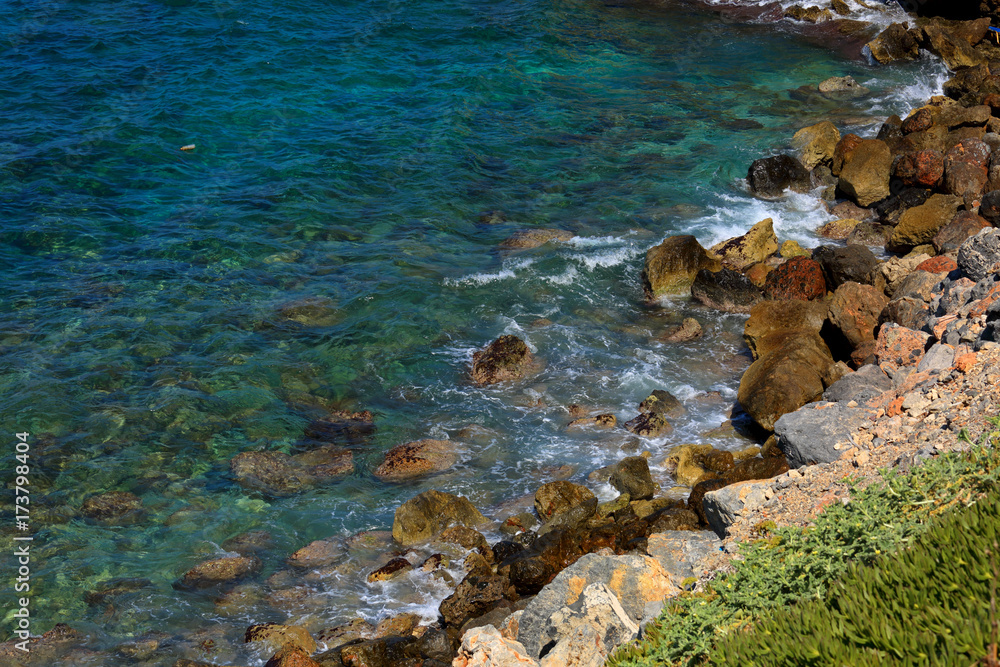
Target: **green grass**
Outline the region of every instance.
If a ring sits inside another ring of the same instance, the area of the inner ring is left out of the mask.
[[[857,569],[887,562],[890,569],[918,552],[916,547],[932,527],[954,520],[934,521],[951,510],[966,507],[993,490],[1000,475],[1000,432],[994,430],[964,453],[945,454],[928,461],[906,475],[883,471],[881,482],[853,491],[850,504],[828,506],[811,528],[783,528],[771,532],[764,528],[764,538],[744,546],[732,572],[716,578],[706,590],[685,594],[668,602],[661,616],[647,627],[642,640],[620,648],[608,660],[609,667],[651,667],[655,665],[745,664],[874,664],[899,658],[890,651],[865,656],[861,663],[841,662],[839,647],[826,654],[782,655],[785,662],[766,662],[752,646],[796,644],[797,649],[816,645],[799,636],[787,641],[774,634],[796,624],[788,619],[804,613],[831,623],[843,623],[843,617],[831,615],[828,606],[845,594],[845,584],[853,591],[867,590],[860,582],[871,572]],[[904,633],[919,626],[902,624],[903,645],[918,646],[916,638]],[[881,602],[891,603],[894,596],[886,594]],[[923,581],[929,583],[937,579],[924,575]]]

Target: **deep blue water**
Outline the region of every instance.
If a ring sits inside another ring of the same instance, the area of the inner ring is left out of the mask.
[[[674,443],[709,442],[729,449],[750,444],[738,436],[710,432],[727,419],[742,368],[741,317],[713,315],[680,298],[662,309],[643,305],[639,276],[644,251],[671,233],[694,233],[706,244],[737,234],[770,215],[780,237],[812,241],[811,230],[829,218],[814,196],[762,203],[744,195],[740,181],[752,159],[785,147],[795,129],[828,117],[848,130],[871,131],[867,116],[901,112],[936,88],[940,69],[927,63],[878,71],[770,25],[740,25],[678,3],[652,8],[576,0],[378,2],[4,1],[0,21],[0,259],[7,269],[0,290],[0,413],[6,430],[32,432],[35,630],[70,621],[107,648],[156,630],[172,637],[157,654],[167,664],[180,655],[244,663],[259,656],[209,652],[189,635],[197,629],[220,639],[237,637],[251,620],[292,620],[320,630],[360,612],[371,620],[407,608],[431,614],[448,587],[436,581],[409,581],[387,589],[367,587],[361,575],[385,554],[354,555],[335,571],[304,579],[283,574],[283,557],[314,539],[390,527],[396,505],[428,487],[467,494],[489,515],[559,474],[575,480],[637,448],[659,456]],[[280,501],[248,493],[229,479],[228,460],[255,448],[290,451],[323,408],[376,411],[378,434],[355,451],[355,474],[336,484]],[[222,540],[249,529],[268,529],[275,543],[240,609],[226,612],[209,595],[174,591],[170,583],[198,561],[220,554]],[[565,406],[576,402],[631,418],[639,401],[655,387],[674,391],[690,408],[667,439],[634,443],[623,432],[567,434]],[[449,473],[408,485],[383,485],[370,474],[388,447],[420,437],[454,438],[469,423],[491,428],[490,435],[459,444],[463,461]],[[546,362],[540,375],[513,387],[474,390],[465,379],[472,352],[503,332],[522,335]],[[97,525],[77,513],[87,496],[112,489],[140,495],[147,513],[135,526]],[[84,592],[114,577],[149,577],[152,585],[109,610],[85,603]],[[796,90],[847,73],[872,88],[874,96],[854,102],[826,100]],[[511,233],[534,227],[571,231],[574,240],[511,254],[497,248]],[[697,344],[667,348],[654,337],[690,313],[704,320],[708,336]],[[311,322],[290,321],[286,304],[312,298],[322,312]],[[268,595],[305,586],[310,601],[278,605]],[[13,534],[12,499],[5,495],[2,532]]]

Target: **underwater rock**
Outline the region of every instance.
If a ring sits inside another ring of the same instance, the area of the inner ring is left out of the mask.
[[[89,497],[82,505],[81,512],[86,517],[99,520],[111,521],[120,520],[130,515],[134,515],[142,510],[142,503],[138,496],[129,492],[112,491]]]
[[[231,556],[208,560],[197,565],[185,573],[180,580],[174,583],[174,588],[181,589],[195,589],[206,588],[222,584],[234,583],[244,578],[257,573],[261,569],[262,563],[258,558],[251,556]]]
[[[487,519],[477,510],[467,498],[430,489],[405,502],[396,510],[392,530],[392,537],[400,544],[404,546],[427,542],[450,526],[458,524],[472,528],[488,523]]]
[[[444,440],[425,439],[401,444],[394,447],[385,454],[384,461],[374,470],[374,475],[381,480],[396,482],[431,474],[449,469],[458,461],[457,443]]]

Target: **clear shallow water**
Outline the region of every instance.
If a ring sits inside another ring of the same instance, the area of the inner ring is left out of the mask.
[[[361,612],[372,620],[402,608],[432,613],[447,589],[427,579],[376,589],[359,582],[371,561],[359,554],[337,572],[305,581],[281,575],[283,557],[311,540],[389,527],[399,502],[431,487],[468,495],[489,514],[559,474],[579,480],[637,447],[659,458],[668,446],[697,440],[733,448],[747,442],[710,431],[726,421],[746,359],[740,341],[742,317],[712,315],[680,298],[664,309],[644,306],[638,280],[644,251],[668,234],[693,233],[708,245],[771,215],[780,237],[812,242],[811,230],[829,217],[808,195],[767,203],[746,197],[739,182],[751,160],[784,146],[795,129],[824,118],[865,130],[865,114],[900,113],[938,88],[941,70],[928,62],[886,71],[845,60],[773,26],[729,24],[688,7],[612,7],[586,2],[479,2],[440,0],[424,3],[12,2],[0,18],[4,67],[0,72],[0,257],[9,270],[0,291],[0,413],[10,430],[29,430],[34,436],[35,619],[40,632],[59,620],[90,631],[97,645],[110,646],[155,630],[179,637],[201,628],[237,637],[249,621],[293,619],[318,630]],[[355,474],[336,484],[280,501],[259,497],[231,483],[227,462],[238,452],[263,448],[289,452],[324,407],[375,410],[379,432],[355,453]],[[209,594],[177,593],[169,584],[236,533],[265,528],[275,537],[260,583],[277,571],[271,590],[307,584],[318,602],[279,606],[255,598],[227,617]],[[578,403],[632,418],[636,404],[654,388],[667,388],[690,408],[666,439],[630,443],[625,433],[566,433],[566,405]],[[450,437],[474,422],[493,434],[464,442],[461,465],[442,475],[406,485],[382,485],[370,473],[390,446],[419,437]],[[546,363],[540,375],[513,387],[474,390],[465,375],[473,351],[504,332],[522,335]],[[141,496],[147,513],[136,526],[90,524],[75,514],[88,495],[105,490],[128,490]],[[82,593],[113,577],[147,577],[154,584],[109,612],[86,604]],[[874,89],[875,99],[831,102],[796,90],[847,73]],[[540,226],[573,232],[573,241],[515,253],[496,249],[513,232]],[[653,339],[690,313],[704,321],[708,335],[697,343],[667,348]],[[302,299],[322,299],[319,319],[304,324],[282,316],[284,306]],[[197,642],[174,640],[162,655],[198,657]]]

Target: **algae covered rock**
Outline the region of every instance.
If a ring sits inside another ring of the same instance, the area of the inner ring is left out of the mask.
[[[556,481],[542,485],[536,492],[534,500],[534,506],[538,515],[543,522],[549,521],[561,514],[568,512],[578,506],[592,506],[591,514],[596,511],[597,501],[596,497],[590,490],[583,486],[566,481]]]
[[[252,556],[232,556],[213,559],[202,562],[185,573],[173,586],[179,589],[196,589],[207,588],[221,584],[234,583],[259,571],[262,565],[260,560]]]
[[[374,472],[375,476],[384,481],[401,481],[449,469],[458,461],[457,444],[450,441],[427,439],[400,444],[387,451],[383,462]]]
[[[652,479],[646,458],[639,456],[633,456],[624,459],[613,465],[609,483],[622,494],[628,494],[632,500],[651,499],[659,487]]]
[[[854,149],[849,161],[845,163],[839,174],[839,189],[849,198],[860,206],[869,206],[891,195],[889,181],[892,162],[892,154],[885,142],[877,139],[861,141]]]
[[[763,293],[754,283],[741,273],[724,268],[719,271],[713,272],[706,270],[699,271],[691,287],[691,292],[693,299],[713,309],[729,312],[745,313],[756,303],[763,298]]]
[[[405,502],[396,510],[392,530],[392,537],[403,546],[407,546],[428,541],[450,526],[457,524],[472,528],[488,523],[487,519],[477,510],[467,498],[433,490],[422,493]]]
[[[484,386],[502,382],[517,380],[523,377],[532,362],[532,355],[525,342],[516,336],[503,334],[483,349],[474,353],[471,374],[473,383],[479,386]]]
[[[99,494],[87,498],[82,505],[81,513],[89,518],[107,521],[119,521],[129,516],[138,514],[142,509],[142,503],[137,495],[127,492],[113,491]]]
[[[522,230],[517,232],[500,244],[500,248],[515,250],[520,250],[536,248],[553,241],[560,242],[565,242],[570,240],[575,236],[570,232],[557,229],[543,229]]]
[[[662,296],[684,294],[689,290],[697,273],[702,269],[717,270],[721,268],[721,261],[700,245],[693,235],[670,236],[660,244],[647,251],[642,276],[643,288],[648,299],[656,299]]]
[[[952,195],[934,194],[923,204],[906,210],[901,216],[888,244],[891,249],[907,250],[914,247],[931,242],[940,229],[949,223],[955,216],[962,202],[961,198]]]

